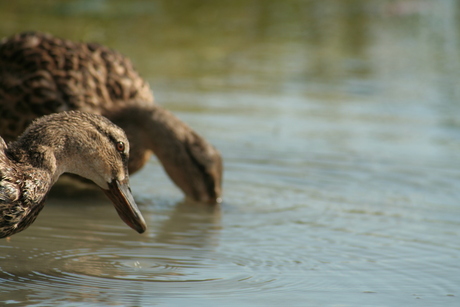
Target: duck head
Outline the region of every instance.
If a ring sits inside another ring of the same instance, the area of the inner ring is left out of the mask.
[[[76,174],[92,181],[100,187],[113,203],[117,212],[122,220],[129,226],[138,232],[143,233],[146,229],[146,223],[132,196],[129,184],[128,166],[129,154],[129,142],[123,130],[102,116],[93,114],[75,111],[68,111],[45,116],[33,122],[16,143],[16,147],[26,148],[36,153],[30,155],[31,164],[45,169],[49,169],[52,177],[52,185],[64,173]]]
[[[79,168],[79,170],[73,169],[74,172],[81,176],[89,179],[95,182],[104,192],[113,203],[116,210],[121,219],[130,227],[140,233],[146,232],[146,223],[132,195],[129,183],[128,163],[129,159],[129,142],[123,130],[100,115],[101,121],[91,122],[99,133],[93,133],[89,130],[88,137],[92,139],[88,142],[93,146],[76,146],[81,149],[86,148],[80,155],[88,161],[91,167]],[[93,117],[93,115],[84,113],[86,116]]]

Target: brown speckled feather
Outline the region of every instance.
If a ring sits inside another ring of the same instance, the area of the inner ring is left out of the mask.
[[[6,155],[6,151],[7,147],[3,140],[0,137],[0,237],[5,237],[13,233],[16,228],[18,223],[23,219],[23,217],[28,215],[31,208],[30,203],[25,202],[20,199],[22,195],[21,196],[22,185],[25,179],[22,173],[18,172],[17,168],[14,164]]]
[[[153,104],[153,96],[149,86],[137,73],[133,68],[130,60],[117,52],[103,46],[95,44],[77,43],[67,40],[56,38],[48,34],[32,32],[27,32],[2,40],[0,46],[0,119],[0,133],[7,142],[13,140],[23,131],[34,118],[44,115],[66,110],[77,110],[99,114],[111,112],[119,106],[125,106],[132,101],[137,103]]]

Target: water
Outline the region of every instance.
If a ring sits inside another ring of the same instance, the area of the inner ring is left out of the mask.
[[[26,231],[0,242],[0,301],[9,306],[151,306],[236,306],[459,306],[460,273],[460,177],[458,153],[460,148],[459,89],[460,72],[458,6],[457,1],[261,1],[96,1],[32,1],[0,2],[0,36],[28,29],[44,30],[71,39],[98,41],[128,54],[153,87],[157,102],[171,110],[217,146],[225,158],[224,203],[216,209],[186,202],[162,171],[155,159],[140,173],[132,177],[132,190],[149,226],[147,233],[138,235],[121,222],[109,201],[97,192],[54,193],[36,222]]]

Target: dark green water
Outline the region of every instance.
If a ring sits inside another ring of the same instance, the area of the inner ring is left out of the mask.
[[[15,1],[0,1],[0,37],[29,29],[46,31],[62,37],[103,43],[131,57],[138,70],[152,85],[157,102],[171,110],[217,146],[225,157],[224,204],[215,210],[185,202],[154,159],[143,171],[131,178],[133,192],[150,229],[141,236],[126,227],[104,196],[92,193],[51,197],[38,219],[28,230],[0,243],[0,301],[11,306],[437,306],[460,306],[460,86],[460,4],[456,1],[387,0],[259,1],[93,1]]]

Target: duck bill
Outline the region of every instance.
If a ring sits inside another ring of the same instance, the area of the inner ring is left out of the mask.
[[[112,182],[108,183],[109,189],[107,190],[104,189],[105,194],[110,198],[114,205],[120,217],[126,224],[139,233],[145,232],[146,228],[146,224],[144,219],[134,200],[127,182],[120,182],[117,180],[113,180]]]

